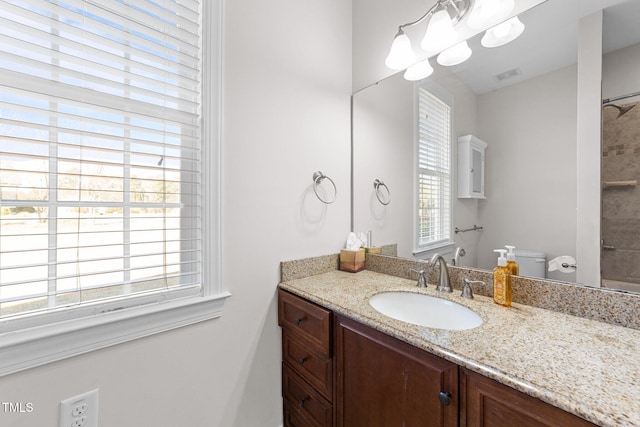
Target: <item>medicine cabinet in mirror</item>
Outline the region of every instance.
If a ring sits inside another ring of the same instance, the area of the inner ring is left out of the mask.
[[[458,198],[474,198],[485,199],[484,182],[484,175],[485,151],[487,147],[487,143],[472,135],[465,135],[458,138],[457,163],[458,175]]]

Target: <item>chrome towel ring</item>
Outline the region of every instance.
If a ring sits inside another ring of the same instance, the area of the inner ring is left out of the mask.
[[[373,184],[375,191],[376,196],[379,202],[383,205],[388,205],[390,202],[390,191],[387,185],[382,181],[378,179],[375,179],[373,183]],[[386,192],[386,196],[382,197],[381,196],[383,192]],[[384,191],[380,189],[384,187]]]
[[[320,171],[316,171],[313,175],[313,189],[315,194],[322,203],[328,204],[332,204],[336,200],[337,196],[337,188],[333,180]],[[321,197],[318,192],[318,185],[326,178],[332,185],[334,194],[332,200],[326,200]]]

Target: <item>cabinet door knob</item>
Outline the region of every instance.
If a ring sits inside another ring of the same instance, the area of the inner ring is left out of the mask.
[[[450,405],[451,401],[451,396],[452,396],[450,392],[448,392],[442,391],[444,392],[440,392],[438,397],[441,403],[446,406]]]
[[[298,361],[300,365],[304,365],[304,364],[308,359],[307,357],[303,357],[298,360]]]
[[[301,407],[305,405],[304,404],[311,398],[308,396],[305,397],[301,399],[300,399],[299,403]]]
[[[304,317],[299,317],[301,318],[297,318],[295,322],[296,322],[296,325],[300,325],[304,320]]]

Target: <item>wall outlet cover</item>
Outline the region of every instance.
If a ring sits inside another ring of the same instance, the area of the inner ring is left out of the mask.
[[[61,401],[60,406],[60,410],[59,427],[98,427],[98,406],[99,388]]]

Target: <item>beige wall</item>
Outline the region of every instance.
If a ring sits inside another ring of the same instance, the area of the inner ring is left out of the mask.
[[[546,252],[548,260],[559,255],[575,255],[576,217],[576,112],[577,70],[575,65],[499,90],[481,95],[478,102],[478,136],[488,143],[486,155],[486,200],[480,202],[478,223],[492,232],[482,234],[479,240],[478,259],[480,268],[490,269],[496,266],[497,255],[491,251],[509,244],[518,248]],[[563,280],[574,279],[565,274],[556,278]]]
[[[338,252],[349,230],[350,143],[349,98],[351,91],[351,2],[342,0],[276,1],[236,0],[225,2],[225,69],[223,127],[223,280],[232,297],[227,300],[223,318],[169,332],[0,378],[0,401],[33,402],[34,413],[18,415],[0,414],[0,424],[4,427],[57,426],[59,400],[96,388],[100,388],[100,426],[206,427],[276,427],[281,424],[280,333],[277,323],[275,297],[280,261]],[[311,192],[312,173],[319,168],[332,178],[339,189],[338,201],[324,207]]]
[[[602,85],[602,97],[605,99],[638,92],[640,91],[640,85],[638,77],[640,70],[640,43],[615,51],[603,56]],[[634,102],[640,100],[640,96],[617,101],[620,103]]]

